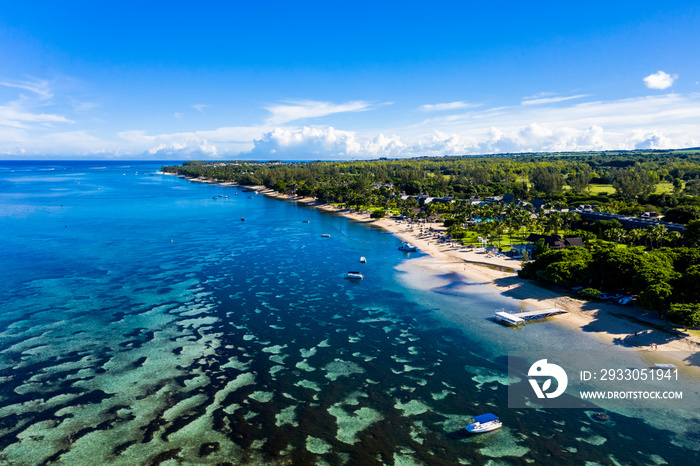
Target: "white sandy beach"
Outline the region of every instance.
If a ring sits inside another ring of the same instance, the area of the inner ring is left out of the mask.
[[[393,234],[402,241],[409,242],[438,261],[415,259],[415,263],[420,266],[445,272],[455,273],[495,288],[505,295],[523,302],[524,307],[532,310],[554,308],[565,309],[568,313],[554,317],[559,324],[590,333],[611,344],[643,351],[653,351],[652,344],[657,345],[655,351],[695,352],[700,350],[700,339],[681,328],[675,327],[660,318],[656,312],[648,311],[636,307],[580,300],[558,291],[540,286],[535,282],[518,278],[517,273],[521,265],[520,261],[512,258],[488,257],[486,253],[478,252],[457,244],[440,243],[434,235],[445,228],[436,224],[409,224],[389,218],[371,220],[370,215],[317,202],[314,198],[285,195],[263,186],[247,186],[267,196],[284,200],[291,200],[325,211],[344,216],[352,220],[381,228]],[[190,179],[199,182],[217,183],[207,179]],[[223,185],[232,186],[236,183],[218,183]]]
[[[415,263],[426,268],[437,268],[442,272],[452,272],[494,287],[506,295],[522,301],[528,309],[560,308],[569,312],[554,318],[562,325],[592,333],[611,344],[644,351],[652,351],[651,344],[657,344],[657,351],[700,351],[700,339],[681,328],[676,328],[658,317],[658,313],[631,306],[625,306],[609,303],[583,301],[554,290],[540,286],[535,282],[518,278],[517,273],[521,265],[519,260],[510,258],[488,257],[486,253],[474,251],[461,245],[438,242],[434,235],[444,229],[440,224],[409,224],[389,218],[371,220],[370,215],[319,203],[314,199],[284,195],[263,187],[256,187],[262,194],[281,199],[291,199],[322,210],[342,215],[350,219],[387,230],[403,241],[409,242],[439,261],[415,259]]]

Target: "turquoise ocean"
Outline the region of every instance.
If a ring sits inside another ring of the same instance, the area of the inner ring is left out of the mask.
[[[518,309],[519,303],[484,285],[429,270],[414,263],[426,256],[398,252],[399,240],[383,231],[288,201],[275,200],[237,187],[224,187],[155,174],[163,162],[0,162],[0,464],[23,465],[56,464],[363,464],[700,464],[700,422],[690,413],[649,410],[638,413],[606,410],[609,419],[599,420],[589,409],[507,409],[507,353],[514,350],[605,349],[606,345],[588,333],[572,331],[550,320],[516,330],[496,324],[490,319],[495,309]],[[498,414],[505,426],[499,431],[469,438],[463,430],[471,417],[488,412]],[[348,270],[361,270],[366,279],[356,282],[343,278]]]

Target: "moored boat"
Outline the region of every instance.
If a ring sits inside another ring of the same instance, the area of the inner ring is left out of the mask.
[[[404,242],[398,249],[398,250],[406,252],[415,252],[417,251],[417,247],[412,245],[407,242]]]
[[[360,280],[364,279],[364,276],[358,271],[350,271],[349,273],[348,271],[345,277],[347,279],[356,279]]]
[[[330,234],[322,234],[321,237],[328,238],[332,237],[331,236]]]
[[[362,263],[366,263],[367,261],[365,257],[363,255],[360,259],[361,264]]]
[[[498,429],[502,427],[502,423],[497,416],[491,413],[486,413],[486,414],[475,416],[472,419],[473,422],[466,426],[466,430],[471,433],[480,433],[492,431]]]
[[[676,370],[677,368],[678,367],[673,364],[657,363],[656,362],[655,367],[662,369],[671,370]]]

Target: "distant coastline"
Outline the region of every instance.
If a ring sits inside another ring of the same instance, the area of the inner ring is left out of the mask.
[[[502,293],[523,303],[526,307],[534,309],[560,308],[569,312],[553,318],[560,324],[574,330],[590,332],[609,344],[639,351],[652,351],[652,344],[657,345],[657,351],[700,352],[700,338],[672,325],[658,317],[656,312],[601,302],[583,301],[525,279],[520,279],[515,272],[520,269],[520,261],[510,258],[487,258],[485,253],[476,252],[464,246],[438,242],[434,235],[445,229],[440,224],[409,224],[389,218],[373,219],[368,214],[319,202],[313,198],[280,193],[264,186],[244,185],[233,182],[223,182],[206,178],[190,178],[176,173],[156,172],[160,174],[175,176],[192,181],[230,187],[239,186],[254,190],[269,197],[286,201],[291,201],[334,214],[390,232],[400,241],[411,243],[430,257],[413,259],[418,266],[446,273],[455,273],[469,281],[474,281],[494,287]],[[677,359],[679,365],[688,365],[688,361]]]

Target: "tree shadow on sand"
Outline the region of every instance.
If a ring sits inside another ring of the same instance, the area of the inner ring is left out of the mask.
[[[532,299],[538,301],[553,300],[557,307],[566,309],[568,305],[574,304],[579,309],[581,313],[592,320],[580,328],[585,332],[596,333],[606,333],[613,336],[612,342],[616,345],[632,348],[644,348],[653,349],[655,345],[660,345],[684,339],[688,335],[676,328],[670,323],[661,319],[656,312],[643,310],[637,307],[620,305],[615,303],[601,302],[589,302],[581,301],[576,297],[570,296],[567,289],[548,286],[536,281],[525,280],[515,277],[506,277],[494,280],[494,284],[505,289],[503,295],[519,299]],[[698,356],[696,362],[700,362],[700,356]],[[570,298],[576,299],[575,304]]]

